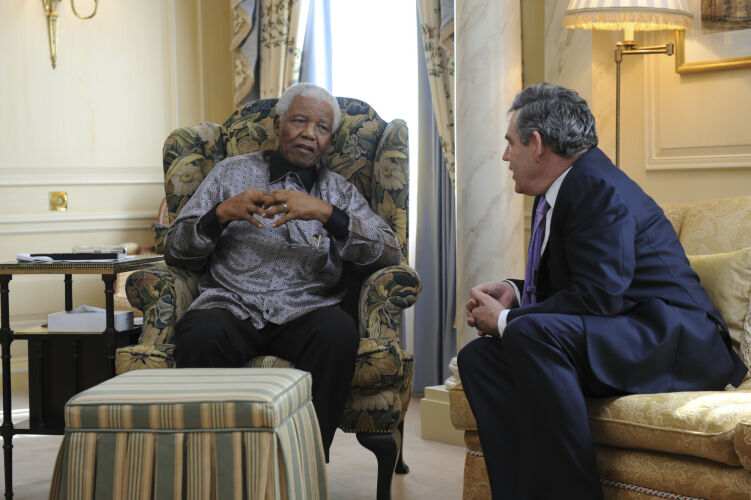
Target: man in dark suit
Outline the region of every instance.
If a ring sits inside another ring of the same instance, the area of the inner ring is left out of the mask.
[[[584,397],[603,397],[623,394],[722,389],[729,383],[738,386],[747,369],[731,348],[727,327],[691,269],[673,228],[654,201],[598,149],[594,119],[586,103],[575,91],[542,83],[520,92],[513,101],[504,157],[514,178],[516,192],[535,196],[533,230],[524,282],[512,280],[474,286],[467,306],[468,324],[477,328],[481,337],[467,344],[459,353],[458,364],[463,386],[476,420],[494,499],[602,499]]]

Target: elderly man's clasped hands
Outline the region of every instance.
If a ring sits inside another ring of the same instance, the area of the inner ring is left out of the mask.
[[[280,214],[285,214],[273,223],[271,227],[277,227],[294,219],[303,220],[318,220],[322,223],[326,222],[329,218],[333,209],[332,205],[316,197],[295,190],[278,190],[271,193],[250,189],[226,200],[217,206],[216,215],[221,223],[236,220],[244,220],[259,228],[264,226],[254,215],[264,218],[272,218]]]

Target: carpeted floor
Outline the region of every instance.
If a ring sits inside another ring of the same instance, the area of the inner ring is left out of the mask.
[[[410,473],[405,475],[395,475],[392,486],[392,499],[397,500],[428,499],[433,500],[456,500],[461,498],[464,448],[420,439],[420,397],[414,396],[410,405],[405,424],[404,460],[410,468]],[[358,443],[354,434],[348,434],[338,431],[330,452],[330,463],[327,470],[330,496],[331,500],[345,500],[374,499],[376,495],[377,466],[375,456]],[[63,436],[26,436],[20,435],[13,438],[13,473],[15,500],[39,500],[47,498],[49,483],[57,451]],[[26,395],[14,396],[13,408],[19,409],[28,408]],[[20,411],[14,411],[14,421],[22,420],[27,417]]]

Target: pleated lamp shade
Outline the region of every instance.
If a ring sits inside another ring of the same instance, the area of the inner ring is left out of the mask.
[[[571,0],[563,18],[563,27],[578,29],[623,30],[632,33],[636,31],[673,30],[681,30],[686,29],[690,26],[692,16],[685,0]]]

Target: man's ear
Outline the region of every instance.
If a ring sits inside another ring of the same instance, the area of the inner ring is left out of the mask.
[[[273,121],[273,129],[274,133],[278,136],[280,135],[280,119],[278,115],[275,115]]]
[[[530,141],[533,145],[532,151],[534,160],[536,161],[540,161],[544,152],[544,146],[541,135],[538,131],[533,131],[531,136]]]

